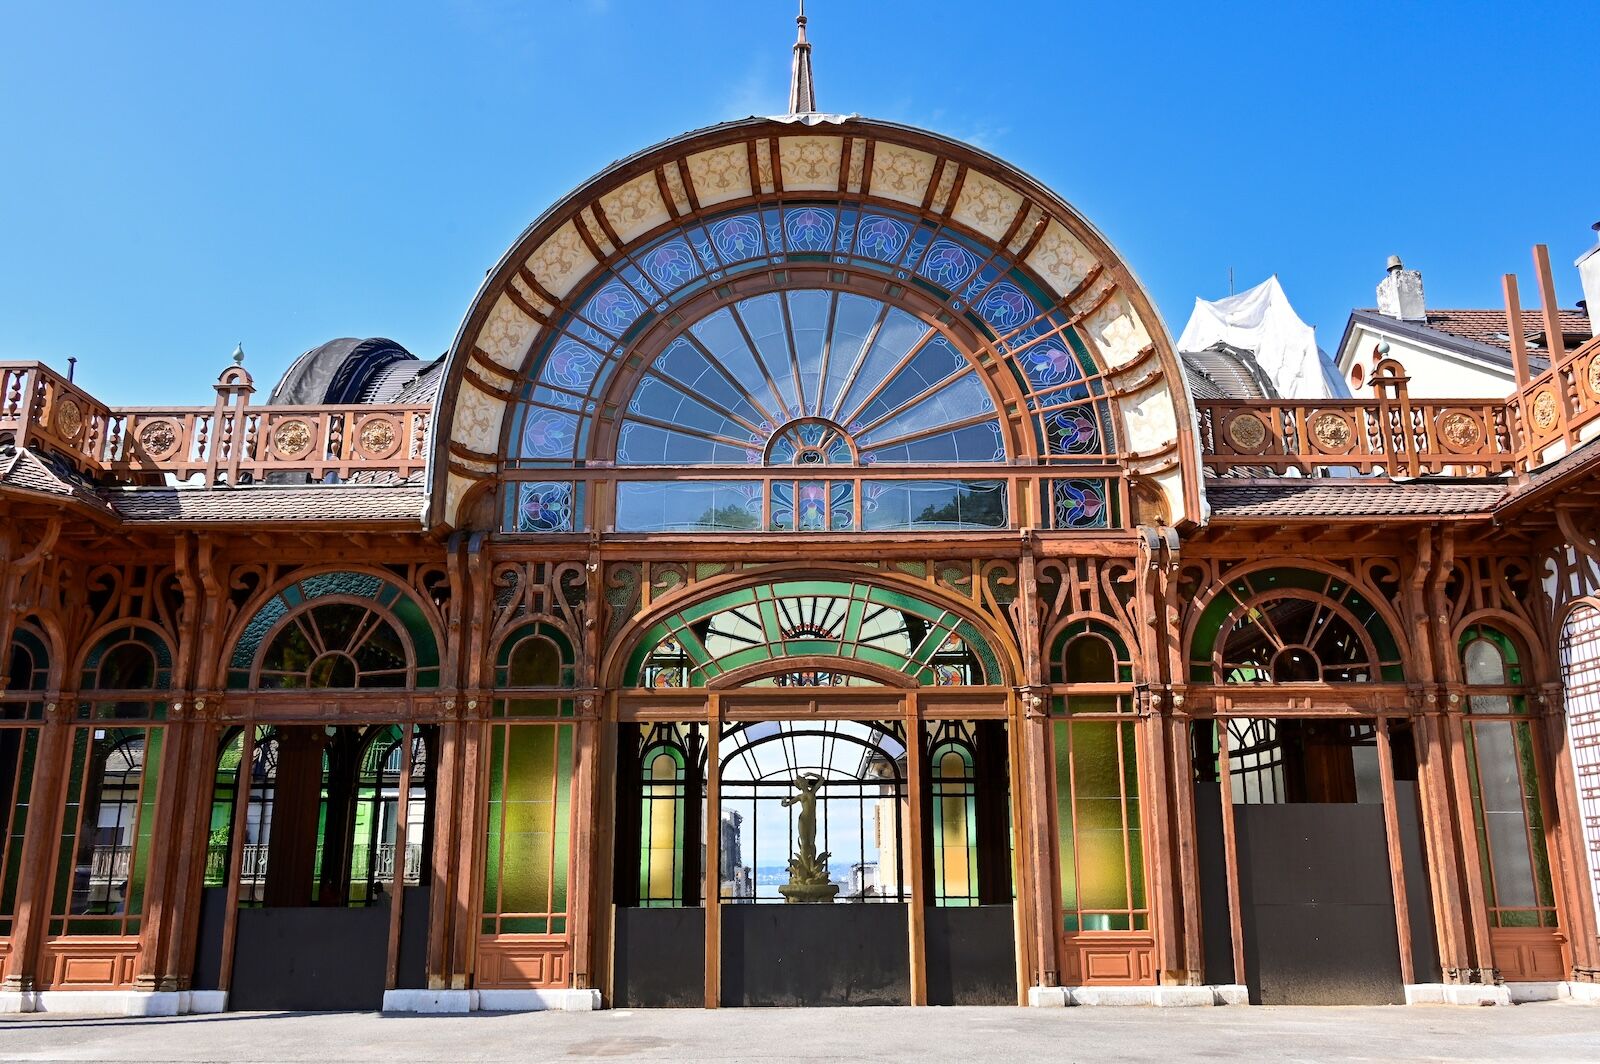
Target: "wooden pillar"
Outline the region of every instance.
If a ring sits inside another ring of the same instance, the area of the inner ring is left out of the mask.
[[[400,946],[402,934],[405,891],[404,877],[409,813],[410,788],[416,731],[416,725],[408,723],[402,727],[402,752],[397,791],[394,855],[391,888],[390,916],[385,989],[395,989],[398,984],[398,970]]]
[[[1175,846],[1173,854],[1174,874],[1180,886],[1181,910],[1182,963],[1191,984],[1204,983],[1204,958],[1202,912],[1199,885],[1199,859],[1194,804],[1194,776],[1190,721],[1185,715],[1162,718],[1169,735],[1168,754],[1172,770]]]
[[[226,992],[230,989],[236,940],[240,882],[250,798],[253,787],[252,771],[256,744],[256,726],[247,720],[243,726],[241,757],[236,778],[228,870],[226,908],[223,933],[219,989]]]
[[[1216,721],[1219,756],[1220,801],[1222,812],[1226,873],[1229,897],[1230,931],[1232,943],[1235,985],[1249,985],[1246,971],[1242,924],[1242,909],[1234,808],[1231,785],[1231,743],[1226,717],[1217,717]]]
[[[572,878],[569,887],[569,924],[572,940],[572,986],[585,990],[593,985],[591,978],[592,945],[595,939],[593,898],[596,876],[596,783],[598,774],[599,738],[597,721],[590,716],[577,721],[575,725],[574,762],[571,779],[572,797],[570,812],[572,820],[570,852],[573,858]]]
[[[704,1001],[706,1009],[720,1008],[720,901],[720,831],[721,813],[720,790],[720,737],[722,720],[719,696],[715,691],[708,694],[708,717],[706,743],[707,760],[705,778],[705,810],[708,840],[703,872],[704,876],[703,900],[705,933],[704,952]]]
[[[1468,944],[1462,885],[1462,852],[1455,832],[1450,793],[1452,775],[1446,717],[1432,710],[1414,718],[1413,723],[1418,762],[1418,783],[1422,806],[1422,839],[1427,857],[1432,905],[1441,970],[1447,982],[1465,981],[1465,973],[1474,967]]]
[[[1568,735],[1564,692],[1559,684],[1547,684],[1541,695],[1546,748],[1551,751],[1547,769],[1540,777],[1547,780],[1551,799],[1544,819],[1555,834],[1551,851],[1560,857],[1560,917],[1571,944],[1573,974],[1600,972],[1600,937],[1592,892],[1582,812],[1577,805],[1577,788]]]
[[[457,855],[463,815],[459,797],[461,790],[461,721],[451,720],[440,724],[437,752],[433,849],[430,862],[431,873],[427,971],[429,989],[465,989],[464,985],[453,988],[451,952],[453,900],[458,867]],[[450,699],[446,704],[453,707],[456,700]]]
[[[17,890],[11,936],[11,953],[3,986],[5,991],[25,991],[35,989],[39,954],[49,914],[51,874],[53,870],[71,758],[71,713],[63,707],[70,703],[64,696],[45,704],[45,721],[41,728],[35,758],[35,769],[29,792],[30,816],[20,856]]]
[[[1410,985],[1416,982],[1415,976],[1409,905],[1406,888],[1403,852],[1388,718],[1379,718],[1377,741],[1387,846],[1394,900],[1397,935],[1403,984]]]
[[[921,731],[920,709],[917,691],[910,691],[905,694],[904,719],[907,758],[906,803],[909,821],[905,838],[910,891],[908,918],[908,942],[911,1004],[927,1005],[926,952],[926,906],[928,902],[926,876],[926,855],[924,847],[923,797],[927,787],[924,744]]]
[[[456,841],[452,854],[455,864],[450,906],[451,989],[465,989],[474,985],[476,949],[479,934],[485,845],[483,825],[486,813],[485,796],[487,724],[479,718],[480,704],[477,699],[468,699],[467,719],[462,722],[459,740],[460,776],[458,786]]]
[[[184,823],[181,827],[175,864],[179,870],[173,881],[171,908],[177,918],[163,950],[162,980],[170,979],[176,984],[169,989],[189,989],[196,957],[201,901],[203,897],[205,869],[208,857],[211,815],[221,729],[214,719],[204,715],[204,699],[194,701],[189,754],[185,761],[180,802]]]

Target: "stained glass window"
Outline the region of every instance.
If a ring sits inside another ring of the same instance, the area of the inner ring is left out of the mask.
[[[999,401],[1026,406],[1036,451],[1054,461],[1104,463],[1118,455],[1105,379],[1064,309],[1009,255],[937,222],[890,210],[804,202],[760,209],[742,208],[683,225],[620,252],[563,303],[568,308],[537,340],[509,431],[505,468],[515,473],[611,462],[624,467],[837,467],[866,471],[885,464],[995,464],[1012,457]],[[874,526],[842,519],[846,510],[823,484],[793,485],[788,499],[771,499],[772,523],[762,522],[762,504],[713,502],[707,484],[629,481],[620,485],[617,531],[831,530]],[[506,494],[504,527],[517,532],[562,532],[583,528],[581,481],[530,479]],[[1106,481],[1091,478],[1055,481],[1049,504],[1058,528],[1106,528],[1118,519]],[[771,273],[773,290],[742,294],[725,282],[757,269]],[[956,527],[1007,527],[1003,502],[976,521]],[[883,527],[915,527],[918,512]],[[681,504],[665,497],[681,491],[699,496]]]
[[[1136,727],[1133,721],[1075,719],[1054,723],[1056,804],[1064,932],[1147,930],[1148,926],[1136,749]]]
[[[973,754],[969,744],[956,740],[947,740],[935,746],[929,759],[929,769],[933,795],[931,803],[934,871],[934,904],[944,906],[973,906],[979,903],[978,881],[977,788]]]
[[[1190,678],[1200,683],[1402,682],[1405,677],[1398,644],[1384,618],[1366,596],[1340,577],[1307,570],[1274,567],[1231,580],[1202,611],[1190,649]]]
[[[567,930],[568,889],[571,822],[571,786],[574,728],[572,724],[497,724],[490,727],[487,818],[485,834],[482,932],[488,934],[564,935]]]
[[[1000,671],[994,652],[970,623],[950,611],[888,589],[850,582],[817,580],[758,586],[722,595],[685,610],[657,624],[642,639],[630,663],[629,682],[646,687],[701,686],[716,678],[743,670],[748,682],[804,686],[875,682],[874,675],[887,672],[924,685],[967,685],[994,682]],[[802,658],[804,667],[784,664]]]
[[[434,687],[438,683],[439,655],[432,628],[417,602],[395,585],[373,574],[334,570],[296,580],[262,605],[241,633],[230,658],[228,680],[230,688],[327,689],[390,687]]]

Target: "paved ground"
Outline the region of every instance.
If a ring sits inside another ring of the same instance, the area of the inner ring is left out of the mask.
[[[0,1061],[211,1062],[380,1062],[394,1064],[499,1060],[536,1061],[583,1059],[719,1062],[755,1061],[987,1062],[1025,1060],[1038,1064],[1117,1060],[1162,1062],[1259,1059],[1277,1061],[1600,1061],[1600,1008],[1563,1003],[1546,1003],[1507,1008],[1400,1007],[1379,1008],[1017,1009],[891,1009],[664,1011],[415,1017],[362,1014],[246,1014],[170,1019],[78,1019],[44,1015],[0,1018]]]

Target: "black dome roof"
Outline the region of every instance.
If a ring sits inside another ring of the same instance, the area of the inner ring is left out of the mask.
[[[347,337],[328,341],[307,351],[294,361],[274,388],[269,401],[274,404],[297,405],[390,401],[425,365],[398,343],[386,338],[359,339]]]

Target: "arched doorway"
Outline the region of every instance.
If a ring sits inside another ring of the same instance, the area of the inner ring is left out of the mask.
[[[1191,690],[1210,718],[1194,722],[1192,752],[1206,981],[1245,984],[1255,1004],[1404,1003],[1407,982],[1437,980],[1438,964],[1421,835],[1415,748],[1410,726],[1402,648],[1374,593],[1337,573],[1285,567],[1261,567],[1228,579],[1191,619],[1188,649]]]
[[[228,991],[230,1009],[378,1009],[387,989],[424,987],[432,856],[432,804],[438,757],[438,726],[418,713],[418,692],[438,683],[437,638],[420,602],[378,573],[337,571],[301,576],[266,596],[237,629],[227,673],[229,700],[245,723],[227,730],[218,742],[194,986]]]
[[[959,610],[886,584],[853,579],[778,579],[708,595],[642,624],[621,662],[623,688],[616,701],[612,902],[615,906],[612,999],[622,1005],[824,1005],[1015,1002],[1018,994],[1010,757],[1011,694],[1001,660],[983,629]]]

